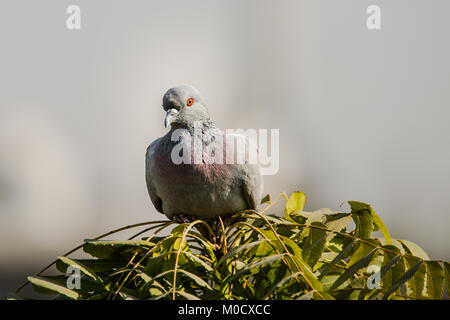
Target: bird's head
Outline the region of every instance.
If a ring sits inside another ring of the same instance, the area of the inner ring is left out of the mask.
[[[166,112],[165,123],[165,127],[171,126],[172,128],[183,127],[192,127],[195,121],[212,121],[201,94],[197,89],[189,85],[180,85],[170,89],[163,95],[163,107]]]

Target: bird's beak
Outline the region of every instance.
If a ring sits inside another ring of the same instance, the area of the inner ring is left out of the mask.
[[[178,112],[179,111],[173,108],[172,109],[168,109],[166,115],[164,124],[166,128],[168,127],[176,116]]]

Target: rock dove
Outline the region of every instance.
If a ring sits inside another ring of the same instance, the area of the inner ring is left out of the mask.
[[[152,142],[147,149],[146,156],[146,181],[149,195],[153,204],[157,210],[173,220],[182,220],[186,217],[200,218],[204,220],[209,220],[219,216],[224,216],[247,209],[258,209],[262,190],[262,178],[258,161],[251,161],[250,150],[257,151],[255,143],[246,136],[248,135],[224,132],[216,127],[209,114],[202,96],[197,89],[189,85],[181,85],[168,90],[163,97],[163,108],[166,112],[165,127],[170,126],[170,132]],[[239,143],[243,144],[244,148],[238,148]]]

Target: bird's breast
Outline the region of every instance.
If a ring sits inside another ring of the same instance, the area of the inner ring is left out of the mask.
[[[232,168],[232,166],[228,164],[223,164],[205,161],[206,155],[204,155],[202,163],[183,163],[177,164],[172,161],[170,154],[166,153],[161,153],[155,152],[155,168],[159,176],[164,179],[169,179],[174,182],[180,182],[185,184],[208,183],[214,183],[227,178],[228,174]]]

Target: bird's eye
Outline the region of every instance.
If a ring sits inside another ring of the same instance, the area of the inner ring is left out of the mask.
[[[192,98],[190,98],[188,99],[186,104],[188,105],[186,106],[192,106],[194,102],[194,99]]]

